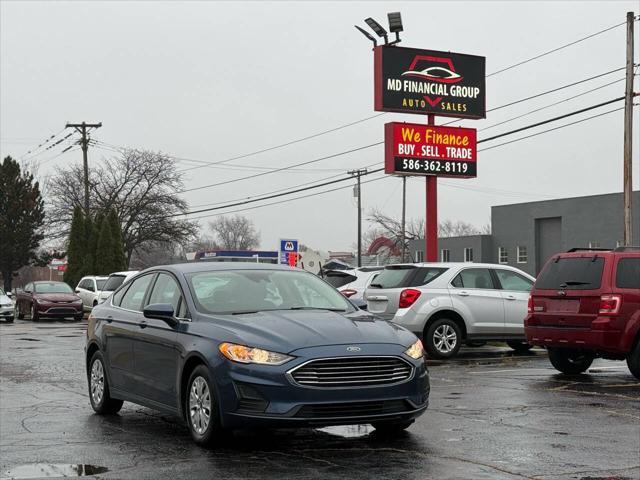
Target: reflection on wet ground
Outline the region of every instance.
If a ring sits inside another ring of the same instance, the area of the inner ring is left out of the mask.
[[[107,472],[108,468],[91,465],[81,464],[34,464],[17,466],[3,473],[1,478],[16,479],[14,480],[24,479],[64,477],[77,477],[94,475]]]
[[[404,433],[394,438],[378,434],[368,425],[295,430],[243,431],[222,438],[219,447],[207,451],[193,444],[185,426],[176,418],[128,403],[117,416],[103,417],[94,415],[87,400],[83,355],[83,323],[63,322],[36,324],[18,321],[12,325],[0,325],[0,477],[28,478],[31,474],[45,476],[71,468],[68,475],[79,476],[78,464],[99,465],[106,470],[93,472],[101,478],[157,479],[162,478],[288,479],[292,478],[365,480],[486,479],[587,480],[640,478],[640,384],[629,374],[624,363],[597,360],[586,374],[573,376],[559,375],[550,365],[544,351],[537,349],[522,356],[497,345],[462,349],[459,358],[449,361],[428,361],[432,385],[430,409]],[[83,475],[92,475],[85,465]]]

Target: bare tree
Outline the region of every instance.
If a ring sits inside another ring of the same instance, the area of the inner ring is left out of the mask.
[[[260,242],[260,234],[256,229],[252,221],[245,217],[240,215],[236,215],[231,217],[222,216],[209,223],[210,228],[214,234],[216,243],[221,249],[236,250],[247,250],[258,247]]]
[[[119,156],[104,159],[102,165],[90,169],[90,201],[92,218],[97,213],[114,209],[121,224],[124,247],[129,263],[134,252],[142,253],[156,243],[185,243],[194,237],[198,229],[197,224],[179,217],[187,211],[187,203],[177,195],[183,188],[182,175],[176,171],[174,161],[164,154],[140,150],[126,150]],[[68,235],[74,206],[84,208],[83,195],[83,173],[81,165],[78,164],[58,169],[47,185],[50,238],[62,238]]]
[[[438,233],[440,237],[449,237],[474,235],[483,233],[482,229],[477,227],[470,223],[462,221],[453,221],[448,219],[439,223]]]

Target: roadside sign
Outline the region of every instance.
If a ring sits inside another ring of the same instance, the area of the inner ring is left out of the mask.
[[[406,113],[423,114],[478,119],[486,117],[485,96],[485,57],[456,53],[391,46],[379,46],[374,49],[374,96],[375,110]]]
[[[286,265],[291,265],[291,259],[294,259],[294,263],[292,266],[296,266],[298,255],[298,240],[294,239],[281,239],[279,249],[279,263]],[[296,254],[294,255],[288,255],[290,254]]]
[[[385,173],[390,174],[419,175],[431,175],[445,177],[471,178],[477,176],[477,143],[476,130],[468,128],[436,126],[432,125],[392,122],[385,124]]]

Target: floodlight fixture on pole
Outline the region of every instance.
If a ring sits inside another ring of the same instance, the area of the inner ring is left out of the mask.
[[[389,43],[388,42],[388,34],[386,30],[376,21],[372,18],[370,17],[365,19],[365,22],[379,37],[384,38],[385,44]]]
[[[395,33],[396,39],[388,44],[392,45],[399,43],[401,40],[398,33],[403,31],[403,26],[400,12],[389,12],[388,15],[389,30],[391,33]]]
[[[374,49],[377,45],[377,40],[365,30],[362,28],[356,25],[353,26],[359,31],[368,39],[373,42]]]

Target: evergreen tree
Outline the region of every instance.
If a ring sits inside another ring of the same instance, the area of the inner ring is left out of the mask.
[[[20,165],[8,155],[0,165],[0,272],[2,276],[5,290],[10,291],[12,287],[13,274],[22,267],[31,263],[37,258],[37,249],[44,236],[42,232],[45,217],[44,206],[38,183],[31,174],[25,171],[21,172]]]
[[[100,228],[97,242],[97,246],[95,260],[95,275],[107,275],[118,270],[114,268],[116,260],[114,254],[114,238],[108,217],[103,217]]]
[[[88,247],[91,254],[92,264],[91,275],[97,275],[96,270],[96,264],[98,256],[98,241],[100,234],[101,229],[104,216],[102,212],[96,213],[96,215],[92,223],[93,225],[92,234],[90,242]]]
[[[80,207],[76,206],[74,210],[67,250],[67,268],[64,274],[64,281],[69,284],[74,289],[83,275],[85,255],[85,228],[83,215]]]
[[[84,219],[84,236],[83,240],[84,246],[83,259],[81,277],[87,275],[93,275],[95,267],[95,250],[93,249],[94,239],[97,234],[95,225],[90,216],[86,216]]]
[[[113,237],[113,241],[114,271],[119,271],[126,270],[128,266],[127,264],[122,235],[121,225],[116,213],[115,209],[110,209],[108,216],[110,226]]]

